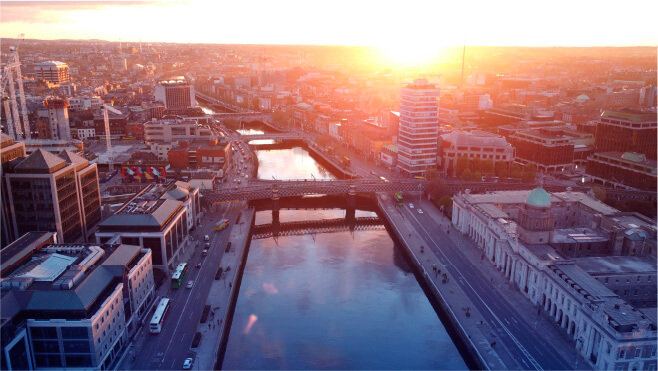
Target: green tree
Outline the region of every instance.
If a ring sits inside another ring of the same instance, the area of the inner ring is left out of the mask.
[[[494,164],[494,163],[492,159],[486,159],[481,162],[482,172],[487,175],[495,174],[494,173],[494,169],[495,171]]]
[[[443,207],[443,212],[447,212],[452,209],[452,206],[453,202],[451,197],[447,195],[442,197],[441,197],[436,204],[439,208]]]
[[[495,174],[500,177],[502,177],[501,172],[503,171],[507,171],[508,169],[508,163],[503,161],[499,161],[495,163]]]
[[[287,127],[289,126],[290,118],[288,114],[279,109],[272,113],[272,120],[275,125],[282,127]]]
[[[450,196],[450,191],[448,187],[442,179],[438,179],[428,183],[427,188],[427,193],[429,193],[432,198],[437,200],[445,196]]]
[[[251,103],[252,109],[256,110],[260,110],[260,99],[258,97],[254,97],[253,99],[252,97]]]
[[[522,168],[519,164],[513,163],[510,168],[510,177],[515,178],[521,178],[522,176],[523,169]]]
[[[482,173],[481,171],[471,172],[471,181],[476,181],[481,182],[482,180]]]
[[[531,163],[527,163],[523,168],[523,173],[522,177],[524,181],[529,183],[535,181],[537,173],[537,169],[536,165]]]
[[[425,175],[426,179],[429,181],[435,180],[439,178],[439,175],[437,170],[435,167],[431,167],[426,170]]]
[[[457,158],[455,167],[456,175],[461,176],[465,170],[469,168],[469,162],[468,158],[464,156],[461,156]]]
[[[470,169],[466,168],[461,174],[460,179],[463,181],[470,181],[472,178],[472,173]]]
[[[483,170],[483,164],[482,160],[478,158],[473,158],[475,159],[470,160],[469,165],[469,169],[474,172]]]

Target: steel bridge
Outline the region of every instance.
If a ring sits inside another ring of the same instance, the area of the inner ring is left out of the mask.
[[[299,221],[276,224],[264,224],[254,226],[252,237],[254,239],[261,239],[273,237],[288,236],[293,236],[324,233],[332,233],[359,230],[384,230],[385,227],[381,219],[377,217],[357,217],[352,220],[345,218],[327,219],[311,221]]]

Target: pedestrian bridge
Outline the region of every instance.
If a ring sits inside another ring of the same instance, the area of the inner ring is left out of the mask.
[[[299,221],[274,224],[271,223],[254,226],[252,237],[254,239],[260,239],[283,236],[293,236],[324,233],[332,233],[359,230],[381,230],[385,229],[383,222],[377,217],[357,217],[352,220],[345,218],[328,219],[311,221]]]

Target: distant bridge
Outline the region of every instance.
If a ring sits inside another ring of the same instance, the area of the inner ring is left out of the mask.
[[[211,96],[202,93],[195,90],[195,97],[207,102],[221,107],[228,110],[239,113],[251,113],[256,112],[242,107],[241,107],[224,102],[217,99]]]
[[[283,236],[293,236],[324,233],[333,233],[346,231],[363,230],[384,230],[385,227],[382,221],[377,217],[358,217],[351,221],[345,218],[327,219],[312,221],[300,221],[281,223],[279,225],[273,224],[264,224],[254,226],[252,239],[260,239]]]
[[[301,140],[303,139],[300,135],[292,133],[266,133],[264,134],[241,135],[241,138],[247,142],[254,140]]]

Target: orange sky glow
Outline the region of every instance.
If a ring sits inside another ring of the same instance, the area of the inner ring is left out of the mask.
[[[376,45],[393,58],[429,58],[443,47],[463,44],[488,46],[658,46],[658,34],[654,28],[658,5],[657,1],[563,1],[493,1],[483,0],[461,1],[405,1],[335,0],[202,1],[0,1],[1,34],[5,37],[14,37],[23,32],[28,39],[99,39],[111,41],[131,41],[192,43]]]

